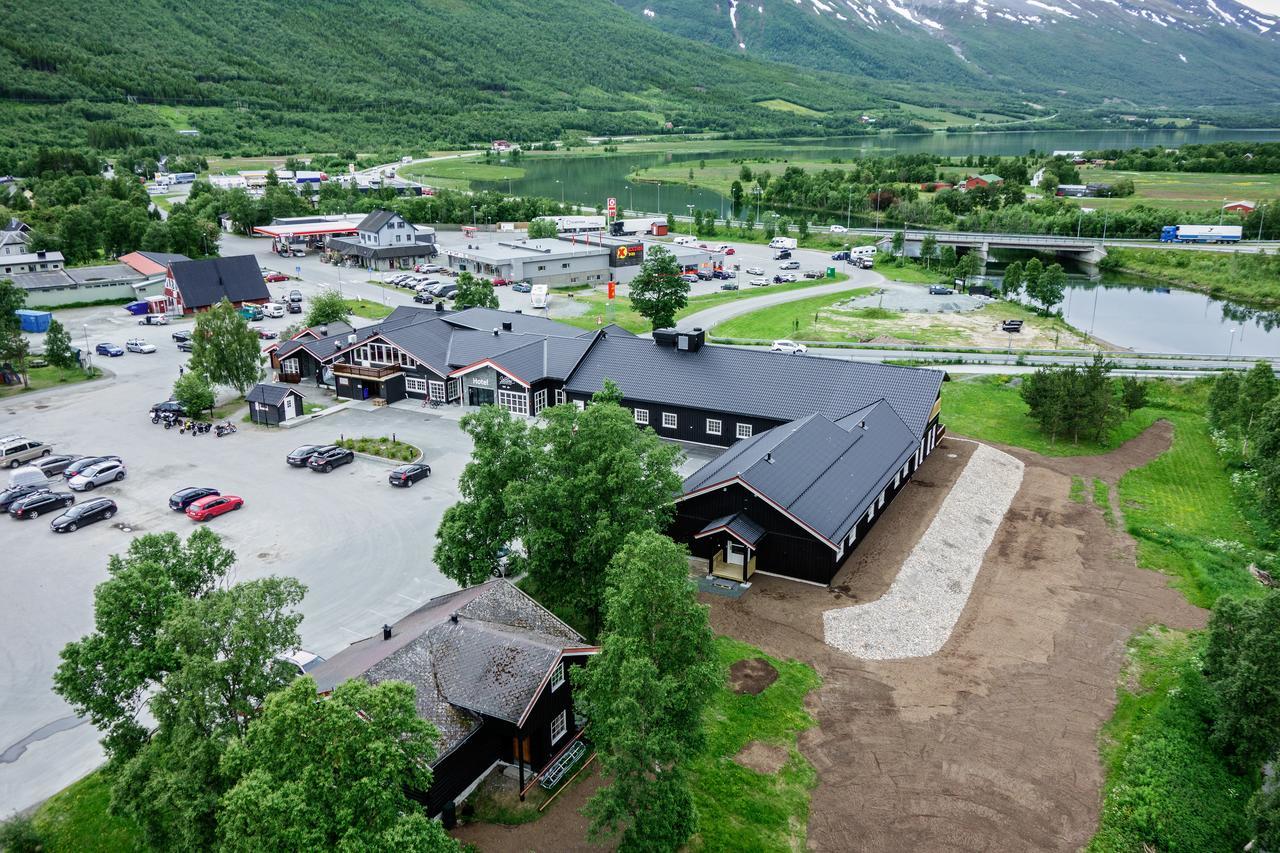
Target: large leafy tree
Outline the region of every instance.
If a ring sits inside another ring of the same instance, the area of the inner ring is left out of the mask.
[[[546,218],[538,218],[533,220],[529,223],[527,235],[529,239],[555,238],[558,234],[558,230],[554,220]]]
[[[584,669],[575,670],[579,705],[590,720],[590,734],[598,748],[607,784],[588,804],[593,839],[619,836],[621,851],[678,850],[696,830],[696,815],[687,777],[687,765],[703,746],[703,710],[725,678],[716,660],[706,606],[699,604],[689,577],[686,551],[663,535],[649,531],[630,535],[608,566],[604,633],[601,651]]]
[[[230,386],[243,396],[261,378],[263,371],[259,338],[234,306],[224,298],[220,303],[197,315],[192,338],[193,347],[190,361],[191,369],[202,374],[212,383]]]
[[[1208,407],[1207,416],[1211,427],[1217,430],[1227,430],[1234,426],[1239,412],[1238,405],[1240,389],[1240,378],[1234,370],[1224,370],[1214,380],[1208,399]]]
[[[1209,625],[1209,639],[1205,655],[1205,675],[1214,695],[1216,708],[1211,735],[1214,746],[1228,758],[1238,772],[1253,772],[1280,747],[1280,592],[1272,591],[1258,598],[1246,599],[1224,596],[1215,605]]]
[[[1043,309],[1047,311],[1050,307],[1061,302],[1064,294],[1067,279],[1066,274],[1061,265],[1055,263],[1044,269],[1042,273],[1027,283],[1027,292],[1029,297],[1040,304]]]
[[[193,370],[185,373],[174,383],[173,392],[174,399],[181,403],[185,411],[193,416],[205,411],[212,410],[216,399],[213,387],[203,375]]]
[[[418,852],[457,850],[457,845],[438,822],[427,819],[405,792],[426,790],[432,778],[428,763],[435,757],[436,731],[416,713],[413,686],[391,680],[374,686],[356,679],[338,686],[327,700],[317,701],[315,681],[303,678],[271,696],[244,736],[234,742],[223,757],[223,774],[239,781],[223,796],[218,832],[223,849],[230,851],[397,850]]]
[[[46,333],[45,340],[45,356],[51,366],[62,369],[69,369],[78,365],[71,343],[70,336],[64,325],[57,320],[52,320]]]
[[[1268,403],[1276,397],[1279,386],[1273,368],[1267,361],[1259,361],[1246,373],[1240,383],[1235,420],[1243,440],[1243,454],[1249,457],[1249,444],[1254,435],[1259,416]]]
[[[351,317],[351,310],[339,292],[332,289],[325,289],[312,298],[304,320],[304,325],[310,327],[326,326],[331,323],[340,321],[345,322]]]
[[[467,272],[461,272],[458,277],[457,282],[458,288],[454,297],[454,305],[458,310],[469,307],[499,308],[498,298],[491,280],[483,278],[478,278]]]
[[[681,269],[673,253],[661,246],[654,246],[648,249],[640,271],[630,284],[630,300],[636,311],[649,320],[653,328],[666,328],[674,326],[677,312],[685,307],[688,301],[689,284],[681,278]]]

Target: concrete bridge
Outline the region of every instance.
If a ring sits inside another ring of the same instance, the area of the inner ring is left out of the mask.
[[[933,235],[939,247],[949,245],[954,246],[958,253],[972,252],[977,254],[984,267],[993,249],[1011,249],[1050,253],[1070,256],[1087,268],[1096,268],[1107,253],[1104,243],[1099,239],[1051,235],[1034,235],[918,230],[905,230],[904,253],[911,257],[919,257],[923,240],[926,236]],[[892,246],[892,234],[877,242],[885,248]]]

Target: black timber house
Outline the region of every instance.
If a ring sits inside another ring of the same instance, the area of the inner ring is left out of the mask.
[[[580,736],[582,721],[575,713],[570,668],[582,665],[599,650],[504,578],[435,598],[378,634],[353,643],[311,671],[320,693],[325,695],[350,678],[361,678],[373,684],[392,679],[414,685],[418,715],[434,725],[440,734],[430,790],[411,792],[431,817],[451,813],[453,804],[464,798],[496,767],[510,767],[530,783]]]

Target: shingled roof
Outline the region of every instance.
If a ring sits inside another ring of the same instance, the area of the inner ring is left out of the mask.
[[[683,500],[697,493],[737,483],[758,494],[835,548],[916,450],[918,439],[889,405],[882,402],[867,409],[858,421],[842,426],[817,413],[738,442],[685,480]],[[722,526],[728,520],[720,519],[715,523]]]
[[[184,306],[190,309],[203,308],[216,304],[225,298],[233,303],[269,299],[270,294],[255,256],[251,255],[235,256],[173,262],[168,266],[174,283],[181,295]]]
[[[351,644],[311,672],[320,692],[328,692],[347,679],[361,677],[372,683],[398,679],[415,685],[418,714],[433,723],[441,733],[439,752],[442,757],[475,729],[486,716],[518,724],[533,705],[565,651],[594,651],[578,633],[503,578],[432,599],[391,627],[391,638],[384,640],[381,633]]]

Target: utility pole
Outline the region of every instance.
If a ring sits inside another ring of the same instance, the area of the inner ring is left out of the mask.
[[[696,236],[693,232],[693,213],[695,206],[693,203],[687,203],[686,206],[689,212],[690,236]]]

